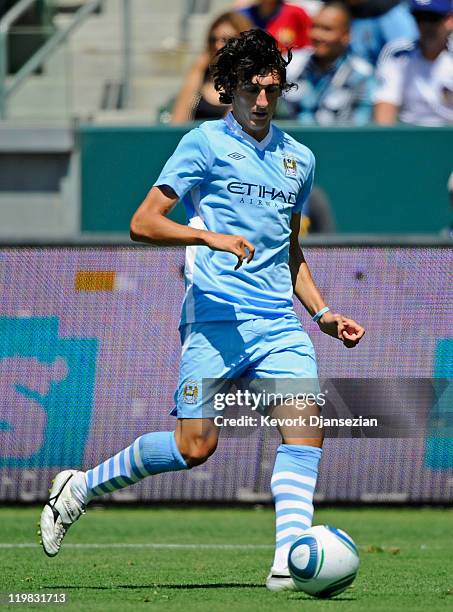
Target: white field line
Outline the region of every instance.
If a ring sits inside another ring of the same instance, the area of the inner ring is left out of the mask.
[[[65,543],[63,548],[82,549],[181,549],[202,549],[225,550],[265,550],[274,548],[274,545],[244,544],[195,544],[173,543]],[[31,542],[21,543],[0,543],[0,549],[18,549],[41,548],[40,544]],[[441,545],[427,545],[422,543],[418,545],[405,545],[404,549],[437,550],[444,550],[445,547]],[[363,553],[385,552],[386,553],[392,552],[392,547],[385,546],[378,551],[369,550],[370,546],[358,545],[359,551]]]
[[[248,549],[252,550],[259,549],[268,549],[273,548],[273,545],[243,544],[194,544],[172,543],[78,543],[65,543],[63,548],[90,549],[119,548],[138,549],[142,548],[157,549],[217,549],[230,550]],[[0,549],[33,548],[40,547],[38,543],[0,543]]]

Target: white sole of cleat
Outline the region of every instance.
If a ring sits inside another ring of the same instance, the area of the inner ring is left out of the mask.
[[[266,587],[269,591],[273,592],[288,591],[297,591],[296,585],[290,576],[278,576],[268,575],[266,582]]]
[[[55,520],[54,515],[51,508],[47,504],[43,510],[41,514],[41,534],[42,538],[40,542],[46,555],[52,557],[58,554],[59,549],[52,546],[50,534],[53,535],[54,529]],[[46,537],[46,534],[49,534],[49,537]],[[45,538],[46,542],[42,542]]]

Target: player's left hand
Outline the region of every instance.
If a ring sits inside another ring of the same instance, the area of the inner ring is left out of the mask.
[[[340,314],[334,314],[329,311],[322,316],[318,323],[321,330],[325,333],[342,341],[347,348],[352,348],[356,346],[365,333],[365,329],[356,322],[355,321]]]

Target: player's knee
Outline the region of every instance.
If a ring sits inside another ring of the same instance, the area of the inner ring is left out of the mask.
[[[217,438],[215,437],[209,438],[195,437],[187,440],[181,452],[189,468],[202,464],[215,452],[217,445]]]

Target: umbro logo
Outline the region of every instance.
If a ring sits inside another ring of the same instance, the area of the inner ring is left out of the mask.
[[[245,156],[239,153],[235,152],[228,154],[228,158],[229,157],[236,160],[243,159],[247,156]]]

